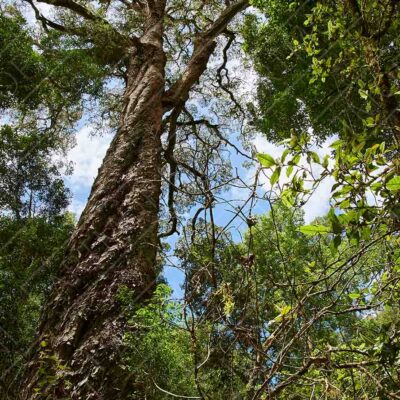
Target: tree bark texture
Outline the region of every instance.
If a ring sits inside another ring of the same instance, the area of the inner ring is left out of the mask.
[[[67,365],[66,377],[71,382],[71,389],[61,380],[50,390],[54,398],[88,399],[120,399],[124,392],[124,377],[118,367],[124,329],[124,319],[117,301],[118,290],[124,285],[133,290],[139,301],[150,292],[156,277],[154,267],[157,247],[158,205],[161,187],[161,129],[165,58],[160,40],[144,40],[140,49],[133,49],[129,69],[124,108],[119,129],[108,150],[77,228],[69,244],[62,271],[62,277],[56,284],[40,328],[40,340],[46,342],[50,352]],[[38,386],[41,377],[37,370],[39,359],[38,353],[29,367],[29,373],[20,397],[24,399],[35,398],[34,391]],[[48,374],[60,372],[52,370]]]
[[[124,105],[119,128],[108,150],[93,186],[88,202],[68,246],[60,276],[55,285],[42,317],[38,338],[19,396],[19,400],[45,399],[102,400],[126,399],[131,378],[121,368],[120,356],[123,351],[123,335],[126,330],[124,313],[117,299],[119,290],[124,286],[132,290],[138,302],[151,295],[156,278],[156,265],[159,200],[161,189],[161,130],[163,114],[186,101],[190,89],[204,72],[209,58],[215,47],[214,41],[235,14],[247,6],[247,1],[242,0],[226,11],[206,33],[200,37],[193,51],[193,56],[181,78],[167,91],[165,87],[165,70],[166,58],[163,48],[163,21],[165,9],[165,0],[149,3],[144,36],[127,51],[130,55],[127,85],[124,96]]]

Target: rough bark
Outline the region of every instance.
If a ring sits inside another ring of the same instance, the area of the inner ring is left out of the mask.
[[[69,244],[62,271],[62,277],[56,284],[40,328],[40,340],[45,340],[48,345],[45,349],[69,367],[65,375],[72,384],[69,390],[62,379],[50,390],[55,399],[67,396],[72,399],[122,399],[125,385],[122,371],[118,370],[118,356],[121,349],[124,319],[116,297],[119,289],[124,285],[132,289],[139,300],[150,292],[156,277],[154,268],[156,254],[158,205],[160,193],[162,96],[164,87],[164,74],[165,58],[162,48],[160,27],[154,26],[150,37],[144,37],[140,48],[132,50],[124,108],[119,129],[108,150],[77,228]],[[41,377],[37,370],[38,353],[30,366],[28,375],[20,399],[31,399]]]
[[[242,0],[230,7],[198,41],[187,69],[172,90],[166,92],[164,79],[166,58],[163,48],[163,20],[166,0],[156,2],[148,2],[145,33],[139,41],[132,41],[131,48],[127,50],[130,55],[127,86],[124,96],[124,108],[122,112],[120,126],[108,150],[93,186],[89,200],[68,246],[60,277],[56,283],[46,307],[39,330],[38,339],[18,400],[30,400],[38,398],[84,400],[110,400],[125,399],[129,390],[130,377],[121,368],[120,354],[123,350],[123,335],[126,328],[123,311],[117,299],[120,288],[126,286],[133,291],[139,302],[151,294],[156,278],[155,260],[158,242],[157,238],[159,202],[161,187],[161,129],[163,113],[185,102],[190,89],[206,68],[207,62],[215,47],[214,40],[223,30],[235,14],[247,6],[247,1]],[[75,4],[74,2],[46,1],[50,4]],[[66,365],[66,369],[60,372],[58,364]],[[54,359],[42,359],[43,354]],[[34,391],[40,387],[41,396]]]

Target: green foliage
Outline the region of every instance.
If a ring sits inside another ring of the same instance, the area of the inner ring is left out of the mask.
[[[65,209],[68,204],[70,195],[69,191],[64,185],[61,175],[63,163],[55,161],[55,154],[65,151],[64,139],[51,134],[38,132],[32,129],[15,129],[5,124],[0,130],[0,211],[10,213],[17,219],[39,215],[45,216],[49,218],[59,215],[61,211]]]
[[[58,216],[49,223],[44,217],[38,217],[25,220],[18,220],[5,216],[0,217],[0,318],[2,351],[0,355],[0,381],[2,395],[13,397],[29,347],[33,341],[42,305],[60,265],[66,243],[74,226],[74,222],[71,215]]]
[[[285,204],[304,204],[313,194],[322,181],[328,178],[334,179],[331,191],[331,210],[328,216],[328,226],[305,226],[300,229],[304,234],[331,233],[335,235],[334,247],[338,247],[344,234],[353,242],[358,243],[362,240],[371,239],[372,231],[377,230],[384,234],[398,231],[400,216],[400,210],[398,204],[399,181],[398,172],[398,161],[394,156],[398,151],[397,145],[387,146],[385,142],[371,143],[365,135],[353,135],[349,134],[343,139],[338,140],[331,144],[332,154],[330,163],[328,158],[321,160],[313,150],[316,146],[315,142],[310,135],[303,134],[299,136],[293,135],[291,139],[285,142],[285,158],[275,166],[269,168],[275,171],[285,170],[289,181],[281,185],[280,195]],[[271,178],[271,185],[276,184]],[[314,174],[317,169],[319,174]]]
[[[398,191],[398,119],[397,108],[398,75],[391,68],[398,58],[398,19],[393,3],[368,1],[292,3],[286,10],[275,2],[254,2],[267,14],[266,22],[249,21],[245,33],[255,40],[247,44],[257,63],[258,70],[265,78],[259,86],[260,110],[254,110],[259,126],[270,139],[280,140],[285,149],[281,159],[265,165],[266,154],[259,157],[260,164],[271,171],[270,183],[287,206],[300,206],[306,203],[321,183],[328,178],[334,180],[331,190],[331,210],[323,220],[297,227],[306,240],[319,247],[322,252],[304,267],[309,280],[327,283],[325,288],[316,289],[317,296],[305,308],[311,307],[318,313],[326,307],[331,307],[332,318],[324,318],[309,331],[309,339],[313,345],[311,357],[321,357],[318,362],[330,370],[328,375],[317,365],[304,374],[315,381],[325,381],[325,388],[314,384],[312,394],[303,388],[296,393],[308,398],[313,395],[340,398],[387,398],[397,391],[394,371],[399,362],[397,322],[387,317],[391,313],[398,313],[398,306],[392,298],[400,282],[396,263],[399,226]],[[277,326],[294,314],[301,325],[301,318],[296,312],[296,307],[285,298],[279,308],[280,312],[272,321]],[[340,138],[331,144],[331,154],[321,159],[316,150],[321,139],[336,133]],[[279,70],[270,69],[274,48],[286,59]],[[285,51],[275,42],[279,34],[286,40]],[[290,181],[278,184],[282,171]],[[384,370],[373,370],[369,365],[382,365]],[[353,260],[351,269],[340,260]],[[292,290],[298,299],[301,285]],[[334,306],[328,306],[332,297],[338,296]],[[292,350],[299,356],[300,336],[298,346]],[[391,335],[381,333],[390,328]],[[292,18],[287,18],[290,12],[296,13]],[[347,303],[347,311],[339,311]],[[286,393],[297,396],[289,388]],[[353,310],[364,310],[357,315]],[[390,280],[392,288],[385,287]],[[299,105],[290,107],[297,100]],[[286,118],[280,118],[281,111]]]
[[[299,231],[307,235],[313,236],[314,235],[321,234],[325,234],[330,233],[330,231],[329,227],[322,225],[306,225],[299,228]]]
[[[11,106],[15,101],[20,102],[25,102],[28,107],[33,107],[37,105],[39,100],[39,94],[37,87],[46,76],[42,68],[39,54],[33,50],[33,40],[24,26],[25,22],[21,16],[14,11],[10,16],[0,12],[0,108],[5,108]]]
[[[191,337],[184,329],[182,324],[183,312],[181,305],[170,299],[171,289],[164,284],[158,284],[153,297],[145,307],[138,307],[130,291],[126,288],[120,288],[118,299],[123,305],[128,318],[129,330],[125,335],[124,341],[127,347],[124,359],[125,369],[132,377],[134,389],[129,398],[138,399],[145,397],[155,399],[166,399],[171,398],[158,388],[177,394],[188,396],[195,394],[193,355],[191,351]]]
[[[105,74],[104,70],[109,72],[95,56],[86,48],[79,48],[76,39],[63,39],[60,34],[50,33],[41,37],[39,42],[34,39],[34,34],[29,30],[23,17],[16,8],[9,6],[0,12],[0,108],[16,108],[25,110],[34,110],[42,106],[47,107],[54,117],[62,111],[66,112],[69,107],[71,111],[76,111],[76,107],[81,101],[84,95],[100,95]]]
[[[386,382],[382,394],[390,390],[396,363],[400,362],[397,344],[396,322],[388,322],[393,336],[376,336],[376,332],[384,332],[384,316],[389,308],[398,309],[395,299],[388,301],[393,289],[386,290],[387,279],[376,278],[385,270],[395,286],[399,286],[398,268],[394,267],[391,254],[399,238],[389,239],[378,230],[356,242],[338,233],[340,217],[332,209],[326,217],[305,227],[300,211],[277,203],[267,215],[258,219],[255,225],[249,230],[243,243],[237,245],[226,243],[217,248],[214,260],[218,260],[215,279],[210,278],[213,256],[208,251],[208,237],[198,238],[193,248],[178,250],[187,274],[185,299],[196,318],[195,326],[198,331],[204,323],[212,334],[211,355],[220,348],[230,348],[217,363],[226,372],[231,359],[239,361],[230,371],[230,381],[236,380],[236,395],[240,398],[262,397],[261,386],[268,375],[272,382],[266,387],[279,398],[297,398],[295,394],[308,398],[313,394],[321,396],[331,391],[341,398],[371,398],[381,392],[367,374],[372,374],[377,381]],[[211,362],[202,366],[203,387],[209,388],[210,378],[206,368],[215,367]],[[367,373],[346,365],[366,362]],[[386,369],[378,373],[373,368],[382,361]],[[284,388],[289,380],[294,384],[281,392],[280,385]],[[312,387],[304,385],[309,379],[313,381]],[[302,374],[295,375],[304,367]]]
[[[293,133],[298,135],[311,129],[319,139],[338,133],[349,127],[358,135],[367,130],[370,138],[382,138],[388,141],[393,141],[393,124],[398,124],[398,116],[395,110],[398,105],[396,94],[399,90],[398,73],[393,67],[399,61],[399,25],[396,4],[390,1],[377,2],[373,1],[360,2],[356,0],[347,2],[327,1],[293,1],[289,4],[278,1],[256,1],[252,2],[266,15],[262,21],[251,15],[245,25],[246,49],[254,59],[257,71],[261,77],[258,89],[258,106],[252,108],[256,125],[272,140],[287,138]]]
[[[40,342],[39,362],[40,366],[38,372],[39,377],[38,382],[38,386],[33,389],[38,399],[49,400],[56,398],[67,400],[66,394],[62,388],[66,389],[71,386],[71,382],[68,381],[68,367],[62,363],[58,356],[53,353],[47,342],[44,340]]]

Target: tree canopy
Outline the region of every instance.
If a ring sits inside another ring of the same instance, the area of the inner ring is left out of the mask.
[[[60,0],[26,0],[13,4],[5,0],[0,3],[0,338],[0,400],[77,399],[266,399],[400,399],[400,172],[399,153],[400,137],[399,6],[396,0],[285,1],[275,0],[122,0],[100,1]],[[68,212],[76,188],[68,186],[68,176],[75,172],[68,155],[82,126],[90,127],[97,141],[105,130],[113,136],[81,216]],[[311,219],[306,210],[321,201],[319,217]]]

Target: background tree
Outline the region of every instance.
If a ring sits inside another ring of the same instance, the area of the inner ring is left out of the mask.
[[[258,127],[274,140],[290,137],[291,129],[299,134],[312,128],[316,136],[323,138],[328,135],[339,134],[347,129],[360,134],[368,128],[371,137],[392,140],[397,135],[398,109],[398,36],[399,23],[398,2],[389,0],[380,2],[351,0],[335,2],[293,1],[289,7],[278,1],[253,1],[267,17],[267,22],[258,23],[256,16],[249,17],[245,27],[246,48],[254,57],[257,70],[261,77],[258,89],[259,106],[254,109]]]
[[[199,235],[188,249],[183,238],[178,248],[186,273],[184,302],[180,304],[164,297],[145,307],[137,309],[128,292],[124,292],[125,303],[134,308],[127,309],[134,334],[127,338],[130,357],[126,364],[134,366],[142,359],[148,367],[142,379],[148,380],[149,396],[166,399],[170,395],[204,398],[308,398],[312,396],[349,398],[398,397],[396,367],[399,361],[397,317],[390,318],[387,313],[397,314],[396,294],[390,301],[394,289],[399,283],[397,268],[393,262],[398,256],[396,248],[397,239],[377,231],[378,238],[353,244],[346,240],[335,250],[333,235],[312,236],[301,233],[304,223],[300,212],[276,203],[269,214],[259,219],[247,234],[246,240],[239,244],[230,244],[230,237],[226,236],[212,254],[208,235],[199,226]],[[141,341],[134,331],[138,324],[148,328],[149,332]],[[174,348],[174,363],[166,365],[163,357]],[[329,226],[329,217],[319,220],[319,226]],[[173,344],[177,336],[182,346],[176,349]],[[163,371],[170,371],[171,378],[164,380]],[[187,365],[184,371],[177,371],[182,364]],[[172,347],[164,347],[164,342],[169,340]],[[218,265],[213,277],[213,262]],[[383,270],[387,278],[380,278]],[[184,375],[185,384],[179,382]]]
[[[53,280],[58,271],[68,239],[74,227],[74,221],[72,215],[52,215],[50,220],[46,214],[33,216],[27,219],[18,219],[2,214],[0,218],[0,285],[1,289],[0,302],[1,307],[0,318],[1,331],[0,336],[2,344],[0,354],[0,399],[8,400],[16,397],[19,392],[19,386],[24,370],[27,355],[35,338],[35,334],[43,304],[50,291]]]
[[[44,55],[34,49],[34,43],[23,17],[15,8],[1,5],[0,17],[1,21],[0,48],[1,65],[0,70],[0,106],[3,118],[0,130],[0,186],[1,190],[0,201],[0,276],[1,296],[0,335],[2,344],[0,359],[0,399],[16,398],[27,352],[34,338],[42,305],[61,261],[64,247],[74,225],[73,217],[64,213],[69,201],[70,194],[62,180],[62,172],[69,169],[67,164],[61,161],[70,144],[66,129],[55,130],[51,123],[46,123],[45,103],[56,106],[55,97],[51,98],[48,86],[42,81],[54,64]],[[34,116],[36,107],[41,108],[41,112]],[[57,91],[52,89],[54,96]],[[41,113],[41,118],[36,118]]]
[[[271,16],[272,26],[267,19],[257,27],[273,34],[267,39],[253,31],[252,22],[247,26],[248,32],[260,44],[248,43],[266,80],[260,84],[261,118],[266,118],[259,126],[273,140],[286,138],[282,157],[276,158],[270,155],[259,155],[260,163],[269,171],[270,183],[286,204],[305,204],[323,179],[334,178],[330,202],[332,207],[327,224],[319,222],[299,229],[309,236],[334,235],[330,246],[334,252],[340,250],[346,235],[351,244],[358,245],[366,241],[378,241],[382,234],[387,235],[389,243],[397,243],[399,214],[397,208],[399,188],[397,114],[398,105],[397,48],[398,11],[396,2],[342,2],[295,2],[286,10],[271,2],[255,2]],[[353,392],[361,388],[369,393],[367,378],[371,379],[379,395],[395,398],[398,394],[387,381],[392,381],[390,369],[385,365],[386,377],[374,375],[370,370],[351,364],[345,368],[357,370],[357,374],[338,374],[347,382],[352,382]],[[268,61],[282,49],[277,45],[281,36],[286,43],[288,67],[269,71]],[[332,144],[332,154],[322,159],[315,150],[318,143],[329,132],[341,138]],[[279,112],[294,116],[292,130],[284,129],[271,115],[276,104]],[[370,286],[374,294],[373,283],[385,286],[381,280],[374,281],[375,272],[362,283],[360,287]],[[379,331],[379,318],[365,318],[372,324],[368,327]],[[390,258],[378,268],[391,269]],[[332,393],[339,394],[341,385],[336,383]],[[288,88],[279,85],[285,81],[287,74],[290,84]],[[390,307],[384,295],[380,306]],[[383,308],[378,308],[380,316],[385,320]],[[271,43],[276,52],[269,47],[263,47],[265,43]],[[284,23],[285,14],[290,19],[289,25]],[[273,102],[263,104],[263,96]],[[290,179],[288,183],[283,183],[285,175]],[[288,16],[289,10],[294,11],[294,17]],[[326,118],[323,128],[319,124]],[[356,292],[352,297],[359,299]],[[357,324],[358,328],[367,324]],[[268,383],[263,387],[268,391]]]

